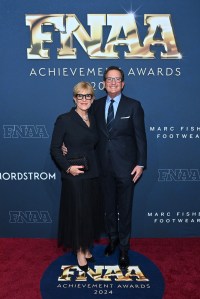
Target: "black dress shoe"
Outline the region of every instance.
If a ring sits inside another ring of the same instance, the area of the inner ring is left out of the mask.
[[[127,268],[129,265],[129,260],[128,251],[120,251],[119,260],[119,265],[120,269],[127,269]]]
[[[113,254],[119,242],[118,239],[114,239],[116,240],[110,240],[110,242],[105,249],[105,252],[104,252],[106,256],[109,256]]]
[[[89,262],[94,263],[95,261],[95,259],[92,255],[90,258],[86,258],[87,262]]]

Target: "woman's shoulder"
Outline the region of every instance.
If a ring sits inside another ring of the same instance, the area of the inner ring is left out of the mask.
[[[65,122],[70,120],[72,118],[73,112],[71,109],[69,112],[64,112],[66,113],[61,114],[57,117],[57,121],[61,121]]]

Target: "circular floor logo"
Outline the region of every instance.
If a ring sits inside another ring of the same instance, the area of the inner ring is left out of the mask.
[[[93,264],[89,264],[89,271],[86,273],[80,270],[77,264],[76,258],[71,252],[60,257],[50,264],[44,273],[40,284],[42,299],[62,299],[66,298],[75,299],[80,299],[85,298],[90,299],[99,297],[100,298],[104,297],[112,299],[124,298],[129,299],[162,299],[164,291],[164,281],[161,273],[155,264],[153,263],[145,256],[133,251],[129,251],[130,265],[127,270],[121,271],[118,265],[118,259],[119,251],[109,257],[104,257],[104,246],[99,245],[94,247],[93,252],[96,262]]]

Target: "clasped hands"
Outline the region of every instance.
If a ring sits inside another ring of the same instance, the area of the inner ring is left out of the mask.
[[[84,172],[83,170],[84,166],[82,165],[72,165],[74,166],[70,166],[67,171],[67,173],[69,173],[74,176],[76,176],[80,174],[83,174]],[[64,142],[61,148],[64,156],[66,155],[68,151],[67,148],[66,149]]]

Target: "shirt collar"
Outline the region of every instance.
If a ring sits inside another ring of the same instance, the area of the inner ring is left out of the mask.
[[[120,94],[113,98],[112,98],[109,96],[108,95],[106,101],[109,102],[110,102],[111,98],[112,99],[118,104],[119,104],[121,97],[121,92]]]

